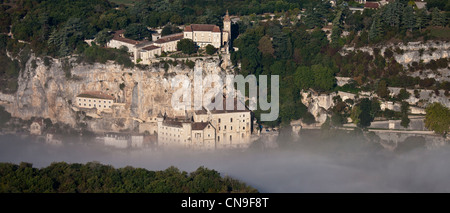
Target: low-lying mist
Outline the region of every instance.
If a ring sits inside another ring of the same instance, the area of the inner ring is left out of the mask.
[[[450,150],[447,145],[429,151],[423,147],[409,148],[402,151],[387,151],[377,143],[363,140],[361,135],[328,133],[324,134],[303,134],[298,140],[290,137],[280,137],[278,142],[279,147],[275,149],[264,149],[261,142],[256,142],[247,150],[223,150],[212,152],[140,149],[142,150],[122,150],[106,147],[98,142],[86,142],[64,141],[64,145],[58,146],[48,145],[42,142],[37,142],[29,138],[23,139],[16,136],[0,136],[0,162],[9,162],[13,163],[30,162],[36,167],[44,167],[54,162],[84,163],[94,161],[119,167],[131,166],[145,168],[149,170],[163,170],[171,166],[177,166],[180,170],[193,171],[201,165],[218,171],[223,175],[227,175],[240,180],[256,188],[261,192],[450,192]]]

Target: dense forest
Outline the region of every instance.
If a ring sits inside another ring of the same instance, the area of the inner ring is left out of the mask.
[[[448,58],[432,60],[428,63],[416,62],[406,68],[399,64],[394,58],[394,54],[401,54],[403,50],[387,48],[383,55],[377,46],[389,43],[432,40],[437,41],[450,41],[449,14],[448,7],[438,4],[430,4],[428,8],[418,9],[413,2],[397,0],[377,10],[366,9],[362,12],[358,11],[352,12],[345,1],[339,1],[334,8],[328,1],[312,1],[305,6],[305,10],[300,20],[288,12],[282,13],[279,20],[255,20],[248,21],[244,19],[237,24],[240,33],[233,46],[239,49],[231,54],[231,59],[237,65],[242,65],[235,71],[242,74],[267,75],[280,75],[280,115],[277,121],[265,124],[270,125],[288,124],[292,120],[301,118],[308,123],[314,122],[314,117],[308,113],[306,108],[301,102],[300,90],[311,88],[320,93],[327,93],[335,91],[343,91],[355,93],[359,91],[376,91],[380,98],[398,101],[408,98],[403,96],[397,97],[389,97],[387,86],[395,87],[414,88],[417,84],[420,88],[436,90],[443,89],[448,96],[450,88],[449,82],[437,82],[433,79],[414,77],[409,76],[408,73],[427,69],[436,70],[448,67]],[[374,117],[401,118],[401,114],[397,114],[389,111],[384,114],[379,109],[379,101],[356,103],[356,107],[350,108],[354,103],[346,103],[336,99],[336,103],[339,107],[333,109],[334,119],[339,126],[354,112],[357,124],[363,127],[368,126]],[[344,46],[358,47],[369,46],[375,47],[373,55],[362,51],[354,51],[345,55],[339,53]],[[336,85],[335,76],[346,77],[351,77],[354,81],[342,88]],[[331,31],[323,30],[329,27]]]
[[[25,193],[137,193],[255,193],[259,191],[237,180],[227,177],[223,177],[216,171],[201,167],[189,174],[174,167],[170,167],[163,171],[150,171],[140,168],[127,167],[115,169],[111,166],[93,162],[82,164],[75,163],[71,164],[62,162],[58,163],[53,163],[49,166],[44,168],[33,168],[32,164],[23,162],[18,165],[9,163],[0,163],[0,192]]]
[[[425,8],[419,9],[412,0],[396,0],[378,9],[366,9],[362,11],[351,11],[350,7],[363,7],[353,0],[338,0],[333,7],[330,1],[296,0],[147,0],[138,1],[116,0],[52,0],[48,1],[34,0],[2,0],[0,12],[0,60],[5,65],[0,67],[1,92],[12,93],[17,89],[17,78],[31,52],[44,59],[45,64],[50,64],[49,56],[55,58],[64,58],[70,55],[78,55],[78,62],[105,62],[109,59],[127,67],[136,66],[131,61],[125,50],[101,48],[112,36],[111,31],[125,29],[127,37],[134,39],[151,39],[150,33],[147,27],[164,27],[163,34],[176,32],[178,24],[203,23],[222,25],[222,18],[227,9],[230,14],[239,16],[240,20],[232,24],[232,45],[239,49],[232,49],[231,57],[233,64],[242,66],[234,68],[237,74],[272,75],[280,75],[280,115],[278,120],[264,123],[269,126],[284,125],[293,120],[302,118],[308,123],[314,122],[314,118],[301,102],[300,90],[311,88],[319,92],[326,93],[340,90],[355,93],[359,91],[376,91],[380,98],[402,101],[403,97],[388,97],[387,86],[410,88],[420,87],[437,91],[443,89],[449,94],[450,82],[437,82],[433,79],[427,78],[411,77],[408,72],[448,68],[449,58],[433,60],[427,63],[415,62],[407,67],[400,65],[394,58],[394,54],[401,54],[403,50],[389,48],[381,54],[380,48],[374,48],[373,54],[356,50],[345,55],[338,53],[346,46],[354,47],[375,46],[391,43],[415,41],[450,41],[449,17],[450,13],[450,3],[446,0],[428,0]],[[349,109],[354,104],[336,100],[339,107],[333,111],[336,121],[344,121],[353,113],[357,118],[361,114],[358,109]],[[336,87],[335,76],[350,77],[355,80],[344,87]],[[376,116],[398,117],[402,115],[391,112],[381,115],[374,101],[370,119]],[[98,45],[89,46],[84,40],[96,38]],[[356,103],[358,107],[366,104]],[[275,14],[273,18],[267,13]]]

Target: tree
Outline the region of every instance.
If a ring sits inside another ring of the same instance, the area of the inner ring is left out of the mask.
[[[164,36],[172,34],[182,32],[180,31],[182,30],[177,27],[173,25],[169,24],[167,25],[163,28],[161,32],[161,36]]]
[[[57,54],[60,56],[66,56],[70,54],[74,50],[78,43],[83,41],[83,33],[82,29],[84,23],[78,18],[71,18],[58,30],[54,30],[51,34],[49,38],[48,43],[57,49]]]
[[[405,88],[402,88],[397,96],[398,99],[400,100],[404,100],[409,98],[410,97],[410,93],[408,92],[407,91]]]
[[[406,6],[403,11],[402,18],[402,24],[404,28],[409,30],[412,31],[416,26],[416,20],[417,18],[415,17],[413,8],[410,6]]]
[[[258,48],[261,53],[266,55],[270,55],[273,56],[275,51],[272,44],[272,41],[271,41],[269,36],[267,35],[266,35],[262,37],[261,38],[258,43],[259,43]]]
[[[182,51],[184,54],[188,54],[189,55],[194,53],[197,52],[197,48],[194,42],[190,39],[181,39],[177,44],[177,49],[178,51]]]
[[[359,117],[361,113],[361,111],[360,107],[356,105],[356,106],[353,107],[351,112],[350,117],[351,118],[353,123],[356,124],[358,124],[360,121]]]
[[[204,48],[206,49],[206,53],[209,55],[212,55],[216,53],[217,51],[217,47],[216,49],[213,45],[209,44]]]
[[[438,8],[433,8],[431,12],[431,24],[434,26],[445,26],[447,24],[445,15],[443,13],[442,14]]]
[[[407,128],[409,126],[410,120],[408,117],[409,108],[409,104],[407,102],[403,101],[401,105],[401,114],[402,112],[401,123],[399,124],[405,128]]]
[[[450,125],[450,109],[437,102],[430,104],[426,109],[425,123],[425,127],[439,134],[445,134],[449,131]]]
[[[379,97],[381,98],[385,98],[389,97],[389,93],[390,93],[389,89],[387,88],[387,84],[385,80],[381,80],[378,84],[376,92]]]
[[[151,41],[151,33],[147,28],[147,27],[142,24],[138,23],[134,23],[132,24],[131,24],[125,28],[125,32],[124,36],[130,39],[137,40],[141,40],[145,38],[150,38]]]
[[[0,126],[2,126],[7,122],[10,120],[11,116],[11,114],[9,112],[5,111],[3,106],[0,106]]]
[[[383,32],[383,30],[380,18],[379,16],[375,16],[373,20],[372,25],[371,25],[368,33],[368,37],[369,41],[376,41]]]
[[[401,121],[400,125],[404,127],[405,128],[407,128],[409,126],[410,120],[411,119],[409,119],[407,114],[402,114]]]
[[[111,30],[107,29],[104,29],[97,33],[97,35],[95,37],[95,41],[99,44],[103,46],[105,46],[109,41],[110,40],[111,40],[113,36],[109,31]]]
[[[374,118],[371,114],[372,110],[372,105],[371,101],[367,98],[363,98],[359,104],[359,105],[361,112],[359,116],[359,123],[361,127],[369,127]]]
[[[418,11],[417,9],[416,16],[416,27],[420,29],[418,30],[422,30],[422,28],[426,27],[426,26],[428,23],[428,17],[426,13],[426,10],[424,9],[419,9]]]
[[[323,91],[328,91],[334,88],[335,82],[336,80],[334,76],[334,72],[331,68],[322,66],[321,64],[317,64],[319,65],[314,65],[311,67],[312,71],[314,74],[314,88]]]

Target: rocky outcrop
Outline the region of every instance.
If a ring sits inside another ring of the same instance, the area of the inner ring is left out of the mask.
[[[376,48],[380,49],[380,53],[384,56],[385,50],[389,47],[394,53],[394,57],[397,62],[405,66],[413,62],[423,61],[425,64],[431,60],[436,60],[442,58],[446,58],[450,57],[450,42],[438,41],[429,41],[425,43],[421,42],[409,42],[406,44],[394,44],[384,45],[372,47],[363,47],[359,48],[349,47],[344,47],[340,53],[345,56],[348,52],[357,51],[361,51],[369,53],[371,55],[373,55],[373,49]],[[395,51],[399,49],[401,51]]]
[[[59,60],[53,59],[50,66],[45,66],[43,60],[32,56],[27,63],[26,67],[21,73],[18,80],[18,90],[14,95],[0,94],[0,102],[12,116],[27,119],[34,117],[50,118],[54,122],[64,123],[75,127],[80,123],[85,123],[91,131],[117,131],[138,129],[140,123],[152,122],[158,113],[165,113],[170,116],[174,116],[176,112],[171,108],[171,98],[174,91],[171,87],[170,82],[171,78],[178,74],[186,75],[192,79],[193,70],[179,62],[176,66],[170,65],[168,69],[161,65],[152,65],[144,69],[134,68],[125,68],[112,62],[91,64],[77,63],[75,58],[68,59],[72,68],[70,68],[71,77],[68,78],[68,66]],[[112,113],[98,113],[98,118],[92,118],[94,112],[83,113],[77,109],[75,97],[83,91],[101,91],[116,98],[118,103],[114,105]],[[220,60],[200,59],[195,61],[194,69],[202,70],[203,74],[212,73],[224,75],[228,72],[220,67]],[[30,63],[34,60],[37,65],[34,69]]]

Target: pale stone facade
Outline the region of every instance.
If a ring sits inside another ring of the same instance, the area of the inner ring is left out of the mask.
[[[252,118],[251,111],[245,108],[244,110],[239,110],[235,107],[237,106],[235,99],[235,105],[234,109],[214,110],[208,110],[204,107],[203,110],[194,111],[193,114],[192,119],[173,119],[163,118],[161,115],[158,119],[158,139],[159,145],[166,146],[170,146],[187,147],[197,149],[210,149],[247,148],[251,141],[252,127]],[[223,98],[224,106],[226,106],[226,98]]]
[[[127,135],[122,134],[118,133],[107,133],[104,138],[104,143],[106,146],[110,146],[118,148],[122,148],[122,149],[130,147],[129,146],[129,136]]]
[[[156,41],[155,41],[153,45],[160,47],[162,52],[172,52],[177,51],[177,44],[182,38],[183,40],[183,33],[176,33],[178,34],[174,34],[162,37]]]
[[[231,20],[227,11],[223,21],[223,27],[224,25],[222,32],[219,27],[219,26],[207,24],[194,24],[186,26],[183,33],[185,38],[193,40],[198,46],[202,48],[210,44],[216,48],[220,48],[222,46],[227,45],[231,37]]]
[[[85,92],[78,95],[77,94],[76,101],[76,106],[80,108],[94,109],[94,108],[100,111],[111,111],[111,108],[115,101],[114,97],[103,93],[98,91],[88,91],[90,92]]]
[[[41,135],[44,128],[44,124],[43,119],[40,118],[35,120],[31,123],[30,128],[30,134],[35,135]]]

